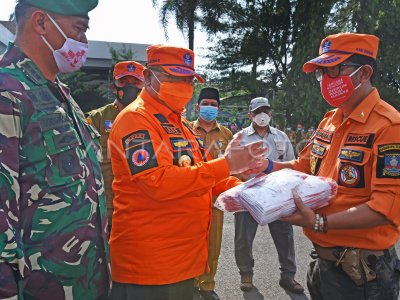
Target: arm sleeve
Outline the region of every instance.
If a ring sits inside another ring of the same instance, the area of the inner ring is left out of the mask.
[[[20,213],[19,208],[20,195],[19,174],[19,152],[20,138],[22,134],[21,127],[21,120],[19,107],[15,102],[4,96],[0,96],[0,267],[2,276],[0,276],[0,298],[10,298],[18,293],[15,273],[19,273],[18,277],[23,277],[25,265],[22,240],[20,230],[19,217]],[[7,96],[7,93],[2,94]]]
[[[399,134],[400,130],[400,125],[396,124],[388,127],[377,137],[373,147],[372,157],[373,161],[372,167],[371,194],[370,201],[366,203],[371,209],[382,214],[397,226],[400,226],[400,138]]]
[[[209,192],[219,182],[229,177],[229,169],[227,161],[223,158],[214,159],[207,162],[199,162],[189,167],[179,167],[173,164],[172,154],[167,144],[169,141],[163,139],[160,133],[141,115],[137,113],[124,114],[119,120],[119,123],[113,126],[110,137],[110,148],[113,165],[114,175],[129,176],[129,180],[134,181],[139,188],[154,199],[162,201],[185,197],[195,196],[199,196]],[[146,164],[139,169],[132,166],[133,156],[141,149],[147,150],[143,153],[150,156],[145,158]],[[148,139],[136,145],[134,142],[134,137],[140,134],[144,136],[148,135]],[[115,156],[119,156],[120,167],[115,163]],[[132,146],[129,148],[127,140]],[[130,126],[123,125],[128,123]]]
[[[299,154],[297,159],[290,161],[290,165],[291,164],[293,169],[295,170],[309,174],[311,174],[310,167],[310,149],[312,144],[310,141],[309,143]]]

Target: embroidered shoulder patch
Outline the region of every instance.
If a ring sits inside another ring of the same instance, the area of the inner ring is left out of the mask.
[[[153,145],[150,136],[149,132],[146,130],[140,130],[129,134],[122,139],[122,143],[124,148],[127,161],[132,175],[134,175],[151,168],[157,167],[158,165]]]
[[[334,132],[332,131],[327,130],[319,128],[318,128],[315,133],[314,137],[318,140],[325,142],[329,144],[331,143],[333,135]]]
[[[350,188],[363,188],[365,187],[364,176],[364,171],[363,166],[360,166],[354,165],[350,163],[341,163],[339,167],[338,176],[338,185],[343,186]]]
[[[347,148],[343,148],[340,150],[339,157],[340,159],[349,161],[362,162],[362,161],[364,157],[364,152],[360,150],[356,150]]]
[[[371,148],[374,140],[375,134],[371,133],[363,134],[359,134],[349,133],[345,140],[344,146],[360,146],[368,148]]]
[[[381,178],[400,179],[400,144],[385,144],[383,145],[378,145],[378,157],[376,171],[376,177]]]

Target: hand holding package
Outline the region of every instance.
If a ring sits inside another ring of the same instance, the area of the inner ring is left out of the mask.
[[[248,211],[260,225],[265,225],[286,216],[293,214],[296,210],[296,206],[293,199],[292,190],[296,189],[304,204],[314,210],[327,205],[331,199],[333,199],[337,191],[337,183],[331,179],[310,175],[289,169],[284,169],[267,175],[260,175],[247,181],[242,184],[224,192],[217,199],[215,206],[220,209],[227,212]]]

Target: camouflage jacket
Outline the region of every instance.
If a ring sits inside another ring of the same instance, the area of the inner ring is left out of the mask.
[[[108,293],[110,284],[109,257],[106,228],[107,224],[104,188],[100,167],[101,151],[96,130],[86,123],[83,113],[70,95],[69,89],[58,81],[54,83],[47,81],[35,64],[11,43],[6,52],[0,59],[0,275],[0,298],[39,299],[93,299]]]

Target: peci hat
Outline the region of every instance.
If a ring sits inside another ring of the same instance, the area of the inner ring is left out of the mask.
[[[319,56],[307,62],[303,66],[303,72],[313,72],[318,66],[325,67],[329,67],[337,65],[346,60],[353,55],[356,54],[367,56],[376,59],[378,50],[379,38],[373,35],[352,33],[340,33],[338,34],[330,35],[323,39],[321,42],[319,50]]]
[[[263,106],[270,108],[270,105],[268,99],[264,97],[258,97],[253,99],[252,99],[249,106],[249,111],[251,112],[255,110],[260,107],[265,107]]]
[[[220,102],[219,92],[217,89],[210,87],[206,87],[201,90],[198,99],[198,104],[204,99],[212,99],[217,101],[219,106]]]
[[[194,65],[194,53],[192,50],[184,48],[158,44],[147,47],[147,67],[155,66],[159,66],[166,72],[174,76],[194,76],[202,83],[204,83],[204,79],[200,75],[195,72]]]
[[[123,77],[128,76],[133,76],[140,80],[140,81],[144,81],[143,71],[144,69],[143,65],[135,61],[125,61],[117,63],[114,67],[113,76],[115,80],[117,80]]]
[[[19,3],[24,4],[43,9],[44,10],[58,14],[68,16],[78,16],[88,18],[88,12],[94,9],[98,4],[98,0],[56,0],[58,1],[52,0],[19,0]]]

